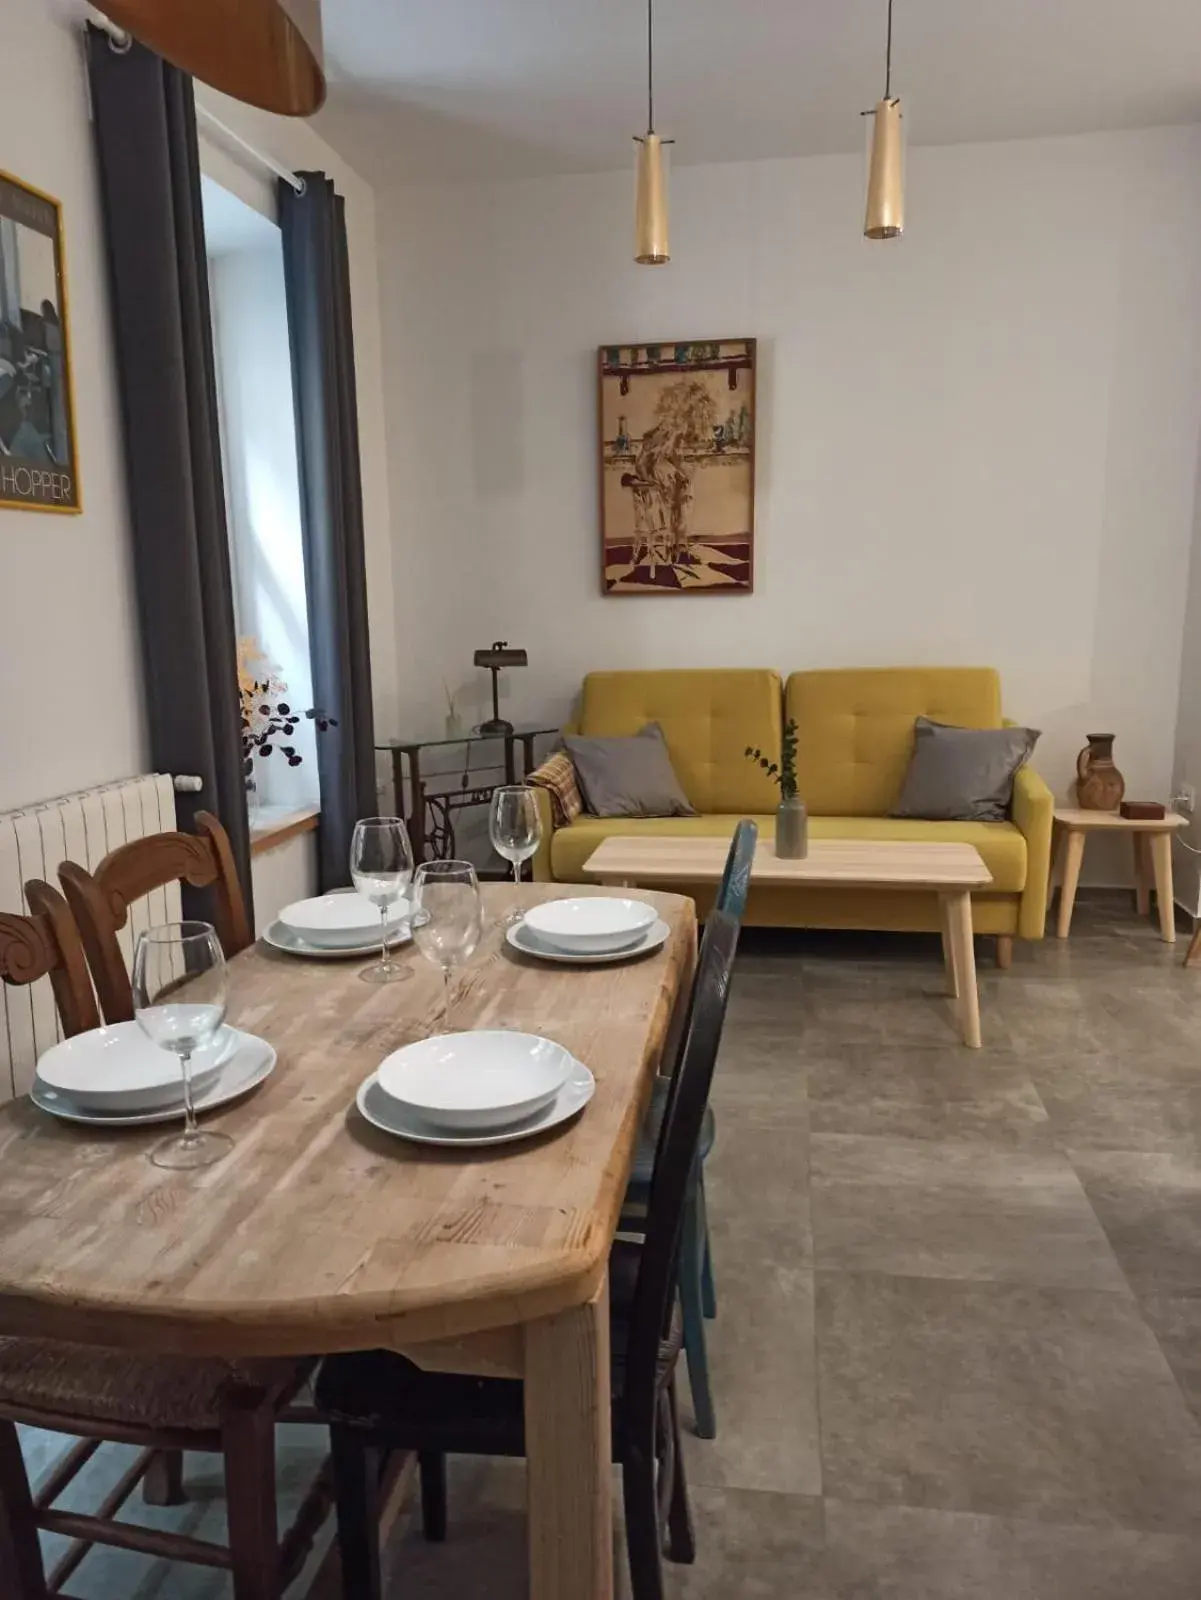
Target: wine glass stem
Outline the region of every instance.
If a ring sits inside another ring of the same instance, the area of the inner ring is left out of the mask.
[[[444,988],[444,1031],[450,1032],[451,997],[451,987],[452,969],[444,966],[443,970]]]
[[[380,905],[381,919],[381,968],[386,968],[388,964],[387,923],[387,915],[388,907],[386,903]]]
[[[192,1140],[197,1136],[198,1131],[193,1102],[191,1074],[191,1050],[181,1052],[181,1063],[185,1117],[184,1140]]]
[[[520,858],[516,858],[513,863],[514,880],[515,886],[520,887],[522,881],[521,874],[522,863]]]

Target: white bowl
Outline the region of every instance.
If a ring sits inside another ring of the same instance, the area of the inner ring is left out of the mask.
[[[643,901],[614,897],[577,897],[547,901],[524,912],[524,925],[538,938],[561,948],[576,951],[608,952],[632,944],[644,935],[658,918],[657,910]]]
[[[182,1074],[180,1056],[153,1043],[135,1020],[93,1029],[55,1044],[37,1060],[37,1077],[49,1088],[69,1095],[79,1106],[98,1111],[129,1113],[148,1111],[182,1101]],[[192,1058],[192,1082],[196,1096],[208,1089],[238,1044],[235,1030],[223,1026],[208,1045],[195,1052]]]
[[[531,1115],[550,1102],[567,1081],[576,1063],[566,1049],[553,1041],[516,1031],[483,1031],[431,1036],[394,1052],[381,1063],[376,1076],[381,1087],[395,1102],[435,1125],[451,1129],[482,1129],[511,1123]]]
[[[366,945],[379,940],[382,930],[380,910],[373,902],[355,893],[334,893],[297,902],[284,907],[276,919],[308,943],[329,948]],[[399,899],[388,907],[388,937],[395,935],[412,912],[407,900]]]

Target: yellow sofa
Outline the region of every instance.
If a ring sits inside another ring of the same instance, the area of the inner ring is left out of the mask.
[[[973,897],[975,931],[1000,936],[1005,954],[1011,937],[1042,938],[1045,917],[1053,800],[1046,785],[1028,765],[1018,773],[1010,820],[999,822],[938,822],[890,818],[911,754],[915,717],[979,728],[1002,726],[999,677],[991,668],[905,668],[797,672],[785,684],[771,670],[731,669],[591,673],[585,680],[574,730],[589,736],[632,735],[650,720],[662,726],[676,773],[698,817],[638,819],[582,817],[568,827],[553,829],[548,795],[539,790],[544,836],[533,865],[538,880],[583,881],[583,866],[600,841],[611,835],[729,835],[740,816],[753,817],[763,836],[773,833],[777,789],[744,752],[750,744],[778,757],[784,719],[798,723],[798,788],[809,809],[811,838],[941,839],[975,844],[994,877],[991,889]],[[751,888],[745,920],[752,925],[939,931],[938,910],[933,895],[870,890]],[[712,902],[713,886],[683,884],[703,916]]]

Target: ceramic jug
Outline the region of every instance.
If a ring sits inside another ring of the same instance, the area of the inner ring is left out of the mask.
[[[1114,734],[1089,734],[1087,746],[1079,754],[1077,760],[1077,804],[1083,809],[1108,811],[1117,809],[1126,790],[1123,777],[1113,760]]]

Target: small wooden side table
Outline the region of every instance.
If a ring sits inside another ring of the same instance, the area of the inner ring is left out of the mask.
[[[1140,916],[1149,914],[1151,889],[1154,883],[1162,940],[1176,942],[1173,891],[1171,841],[1174,831],[1187,825],[1187,819],[1171,811],[1159,819],[1131,819],[1114,812],[1067,808],[1055,809],[1048,900],[1050,906],[1057,862],[1063,868],[1055,936],[1061,939],[1068,937],[1086,839],[1092,833],[1125,833],[1130,836],[1133,851],[1136,904]]]

